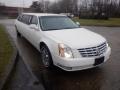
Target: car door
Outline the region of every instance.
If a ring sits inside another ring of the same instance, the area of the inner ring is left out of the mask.
[[[25,24],[26,20],[26,15],[23,15],[21,20],[20,27],[20,32],[22,35],[23,36],[26,38],[26,31],[25,33],[26,27],[26,22]]]
[[[19,33],[20,32],[21,34],[21,30],[22,18],[23,15],[21,15],[23,14],[19,15],[16,21],[15,26]]]
[[[20,21],[18,27],[19,25],[19,31],[22,35],[23,36],[27,39],[27,30],[29,22],[29,18],[31,18],[27,15],[23,15],[21,21],[21,23]]]
[[[41,32],[39,29],[38,18],[37,16],[32,16],[29,27],[30,32],[29,30],[29,37],[31,41],[30,42],[38,49],[39,49],[38,45],[39,47],[39,42],[41,38],[41,34],[40,36]],[[35,25],[38,29],[34,28],[31,28],[31,25]]]
[[[24,32],[24,25],[25,27],[24,22],[25,18],[24,15],[21,15],[21,19],[18,19],[18,21],[16,25],[17,29],[22,35],[23,37],[25,33]]]
[[[29,41],[31,41],[30,36],[30,31],[29,24],[30,26],[30,21],[32,17],[31,15],[25,15],[24,22],[24,23],[23,27],[24,25],[23,29],[24,37]]]

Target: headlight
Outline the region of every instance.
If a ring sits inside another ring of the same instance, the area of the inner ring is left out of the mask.
[[[71,48],[61,43],[59,45],[58,43],[59,55],[62,57],[69,58],[73,58],[73,54]]]
[[[106,43],[107,48],[109,46],[107,42]]]

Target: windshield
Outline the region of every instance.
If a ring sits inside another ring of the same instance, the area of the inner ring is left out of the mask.
[[[66,16],[44,16],[40,17],[40,20],[39,20],[43,31],[54,30],[67,29],[78,28],[80,27],[71,20],[71,19]]]

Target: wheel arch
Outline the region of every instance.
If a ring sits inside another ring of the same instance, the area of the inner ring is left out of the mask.
[[[43,42],[40,42],[39,47],[41,49],[41,47],[45,45],[49,50],[50,52],[49,44],[48,46],[45,42],[41,41]],[[40,50],[40,51],[41,51],[42,50]]]
[[[46,42],[41,41],[43,42],[40,42],[39,47],[41,48],[43,45],[48,46],[44,43]]]
[[[58,45],[55,41],[51,40],[46,39],[48,40],[44,39],[42,39],[39,43],[39,51],[41,52],[40,48],[41,48],[42,45],[46,45],[49,50],[50,53],[54,64],[54,62],[56,62],[55,56],[56,57],[58,55],[59,55],[58,49]]]
[[[52,62],[53,65],[54,61],[53,63],[53,57],[51,51],[50,46],[46,43],[42,41],[41,43],[40,41],[39,48],[41,49],[41,47],[45,45],[48,49],[49,51]],[[41,50],[39,51],[41,52]]]

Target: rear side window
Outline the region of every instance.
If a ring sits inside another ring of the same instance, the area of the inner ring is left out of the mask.
[[[22,19],[21,21],[26,24],[30,24],[30,22],[31,16],[29,15],[24,15],[23,14]]]
[[[17,19],[19,21],[23,20],[22,19],[22,15],[19,15]]]
[[[25,14],[24,16],[23,14],[21,22],[22,21],[24,24],[25,22]]]
[[[36,16],[33,16],[31,20],[31,24],[36,24],[37,25],[38,24],[38,20]]]

